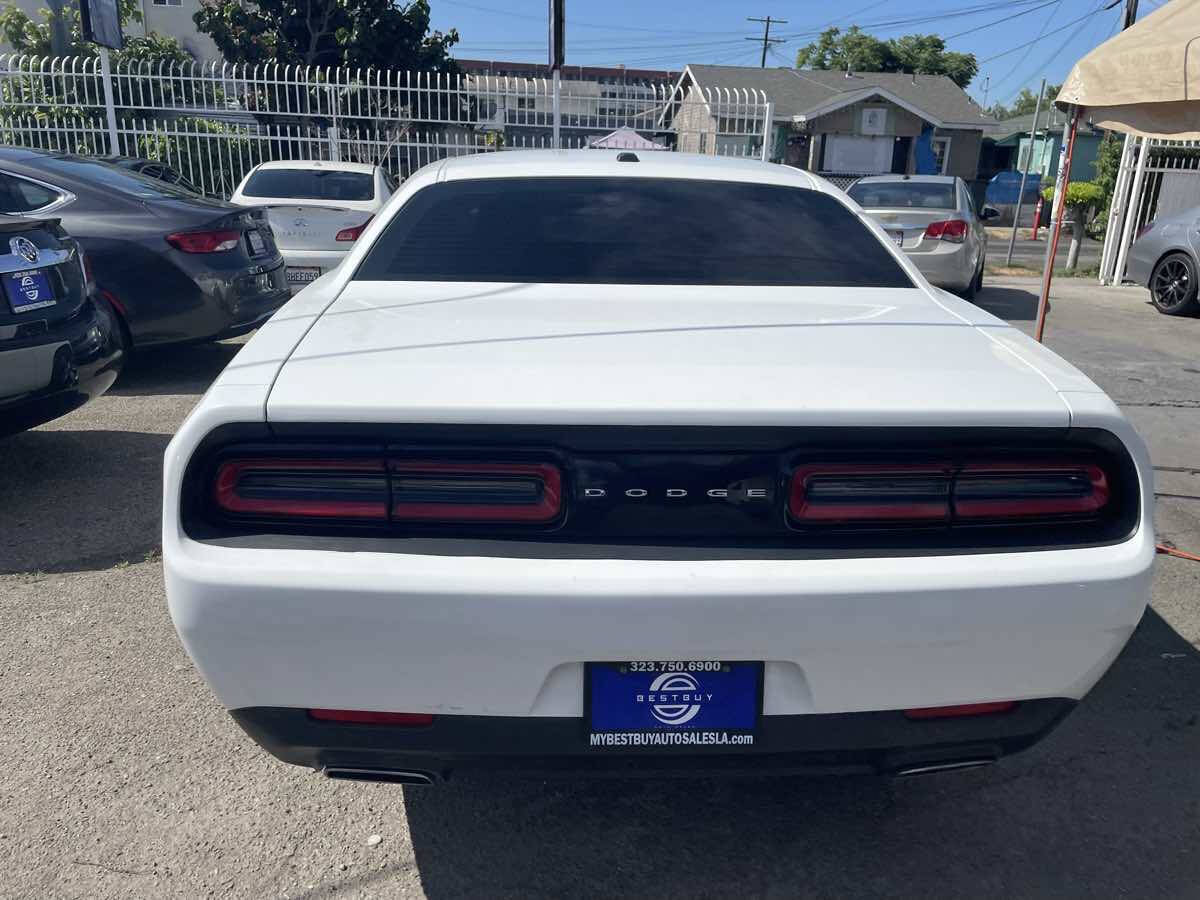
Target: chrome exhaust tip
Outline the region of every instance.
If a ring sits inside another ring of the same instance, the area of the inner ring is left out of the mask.
[[[438,780],[433,773],[419,771],[342,767],[325,767],[321,771],[328,779],[347,780],[430,786]]]
[[[984,767],[995,763],[995,758],[976,758],[972,759],[953,760],[941,762],[933,762],[910,765],[893,771],[892,776],[897,777],[905,777]]]

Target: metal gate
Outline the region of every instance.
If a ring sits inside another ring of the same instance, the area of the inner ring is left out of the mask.
[[[215,62],[167,63],[121,60],[107,73],[98,57],[44,57],[0,55],[0,143],[94,155],[111,154],[152,158],[170,164],[207,194],[227,197],[250,168],[267,160],[316,159],[377,162],[402,179],[425,164],[446,157],[490,151],[553,147],[553,89],[549,79],[384,70],[269,65],[243,66]],[[771,120],[770,105],[762,91],[707,88],[680,98],[669,84],[602,85],[586,81],[564,81],[560,95],[561,147],[579,149],[620,128],[629,128],[669,149],[691,145],[690,122],[713,138],[710,152],[732,155],[764,155]],[[106,95],[105,80],[111,87],[111,102]]]

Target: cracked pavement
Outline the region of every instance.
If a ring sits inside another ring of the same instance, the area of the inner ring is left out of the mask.
[[[161,455],[172,432],[237,347],[228,342],[144,355],[107,396],[63,419],[0,442],[0,867],[1,897],[489,897],[654,895],[658,896],[995,897],[1195,896],[1200,873],[1200,564],[1159,557],[1151,608],[1129,646],[1089,698],[1041,745],[996,767],[922,779],[754,779],[723,781],[558,781],[481,779],[430,789],[333,782],[272,760],[241,733],[210,695],[180,647],[166,613],[158,555]],[[1185,549],[1200,550],[1200,320],[1158,316],[1140,289],[1105,290],[1089,280],[1056,281],[1046,341],[1119,399],[1152,448],[1159,479],[1156,518],[1162,537]],[[979,304],[1031,331],[1036,279],[990,279]]]

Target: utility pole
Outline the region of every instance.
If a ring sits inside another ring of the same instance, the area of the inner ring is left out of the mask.
[[[1038,121],[1043,97],[1045,93],[1046,79],[1042,78],[1029,137],[1029,147],[1025,165],[1020,166],[1019,144],[1018,148],[1018,165],[1022,169],[1017,201],[1014,212],[1014,220],[1006,257],[1005,265],[1010,267],[1013,253],[1028,172],[1033,163]]]
[[[754,17],[747,17],[747,21],[764,23],[764,34],[762,38],[744,38],[747,40],[758,42],[761,40],[762,46],[762,51],[760,67],[765,68],[766,57],[770,44],[777,43],[784,43],[785,39],[774,38],[770,38],[770,28],[772,24],[787,24],[787,20],[772,18],[769,14],[766,18]]]
[[[983,108],[986,111],[988,104],[988,99],[990,87],[990,75],[985,77]]]

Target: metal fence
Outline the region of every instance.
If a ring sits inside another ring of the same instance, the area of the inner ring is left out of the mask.
[[[430,161],[473,153],[553,146],[553,89],[550,80],[501,76],[274,65],[242,66],[216,62],[170,63],[119,60],[110,72],[100,57],[44,57],[0,55],[0,143],[84,153],[148,157],[170,164],[206,193],[226,197],[251,167],[267,160],[316,159],[378,163],[402,179]],[[771,106],[763,92],[714,88],[677,93],[673,85],[565,80],[559,94],[560,147],[582,148],[623,127],[668,149],[694,149],[726,155],[762,156],[770,130]]]
[[[1101,256],[1100,281],[1106,284],[1120,284],[1123,279],[1129,250],[1140,229],[1149,222],[1200,205],[1200,142],[1168,141],[1127,136],[1121,158]]]

